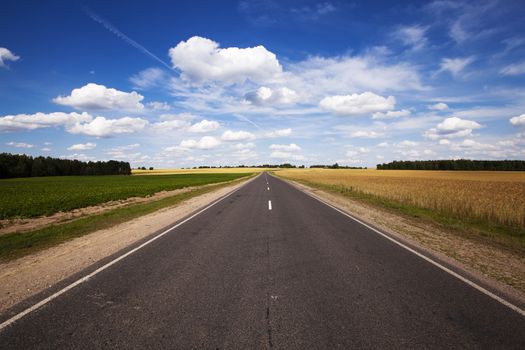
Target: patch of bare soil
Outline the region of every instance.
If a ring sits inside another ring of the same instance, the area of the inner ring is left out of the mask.
[[[158,211],[104,230],[97,231],[61,244],[43,251],[9,262],[0,264],[0,312],[4,311],[27,298],[40,292],[62,280],[86,268],[96,262],[117,252],[135,242],[162,229],[179,220],[243,185],[247,181],[242,181],[184,201],[173,207],[165,208]],[[169,195],[173,195],[175,191],[170,191]],[[177,191],[188,191],[188,189]]]
[[[187,187],[185,188],[169,191],[162,191],[146,197],[132,197],[122,200],[106,202],[99,205],[81,208],[66,212],[59,212],[49,216],[44,216],[35,218],[19,219],[8,219],[0,220],[0,235],[16,232],[21,233],[34,230],[48,226],[52,224],[65,222],[85,216],[89,215],[98,214],[118,208],[134,204],[155,201],[182,193],[189,192],[197,187]],[[215,184],[199,186],[201,187],[211,186]]]
[[[439,259],[466,272],[490,286],[511,296],[522,303],[525,303],[525,257],[509,251],[458,235],[453,232],[429,223],[424,223],[414,218],[397,214],[391,211],[366,204],[338,194],[331,193],[317,189],[295,182],[286,180],[301,190],[318,197],[328,203],[377,228],[382,231],[407,242],[435,256]]]

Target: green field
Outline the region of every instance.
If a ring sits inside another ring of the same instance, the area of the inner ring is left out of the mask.
[[[55,177],[43,177],[8,179],[0,180],[0,219],[19,218],[27,218],[53,214],[60,211],[67,211],[79,208],[95,205],[114,200],[120,200],[132,197],[144,197],[162,191],[180,189],[186,187],[217,183],[234,180],[251,174],[248,173],[206,173],[204,174],[186,174],[147,176],[77,176]]]

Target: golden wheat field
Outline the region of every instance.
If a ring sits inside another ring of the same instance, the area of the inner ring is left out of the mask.
[[[521,230],[525,229],[525,172],[439,171],[385,170],[315,169],[286,169],[277,171],[277,175],[290,179],[316,184],[334,186],[338,190],[368,194],[394,201],[404,205],[408,205],[431,210],[460,219],[468,219],[486,221],[507,226]]]

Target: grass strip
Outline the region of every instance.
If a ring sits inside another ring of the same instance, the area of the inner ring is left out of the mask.
[[[0,236],[0,261],[6,262],[59,244],[71,239],[82,236],[95,231],[108,228],[153,212],[158,210],[176,205],[183,201],[215,190],[230,185],[246,180],[246,177],[236,180],[212,185],[199,188],[155,201],[136,204],[114,209],[100,214],[91,215],[70,221],[65,223],[57,224],[47,227],[22,233],[12,233]],[[252,173],[249,177],[253,177]]]
[[[517,253],[521,255],[525,255],[525,231],[512,227],[497,224],[484,220],[476,220],[465,218],[460,219],[438,211],[423,208],[404,204],[375,195],[364,193],[348,187],[340,185],[330,185],[304,180],[299,180],[291,178],[289,179],[310,187],[336,194],[340,194],[344,196],[370,205],[388,210],[397,214],[401,214],[417,220],[423,220],[430,224],[438,225],[442,229],[454,231],[455,234],[460,234],[464,237],[477,240],[493,246],[497,246]]]

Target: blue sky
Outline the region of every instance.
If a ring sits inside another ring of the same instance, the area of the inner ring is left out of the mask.
[[[153,1],[5,1],[0,16],[0,152],[21,153],[87,160],[116,159],[130,161],[133,166],[175,167],[271,163],[318,164],[338,163],[355,166],[371,166],[396,159],[525,159],[525,3],[521,1],[394,1],[215,1],[167,2]]]

